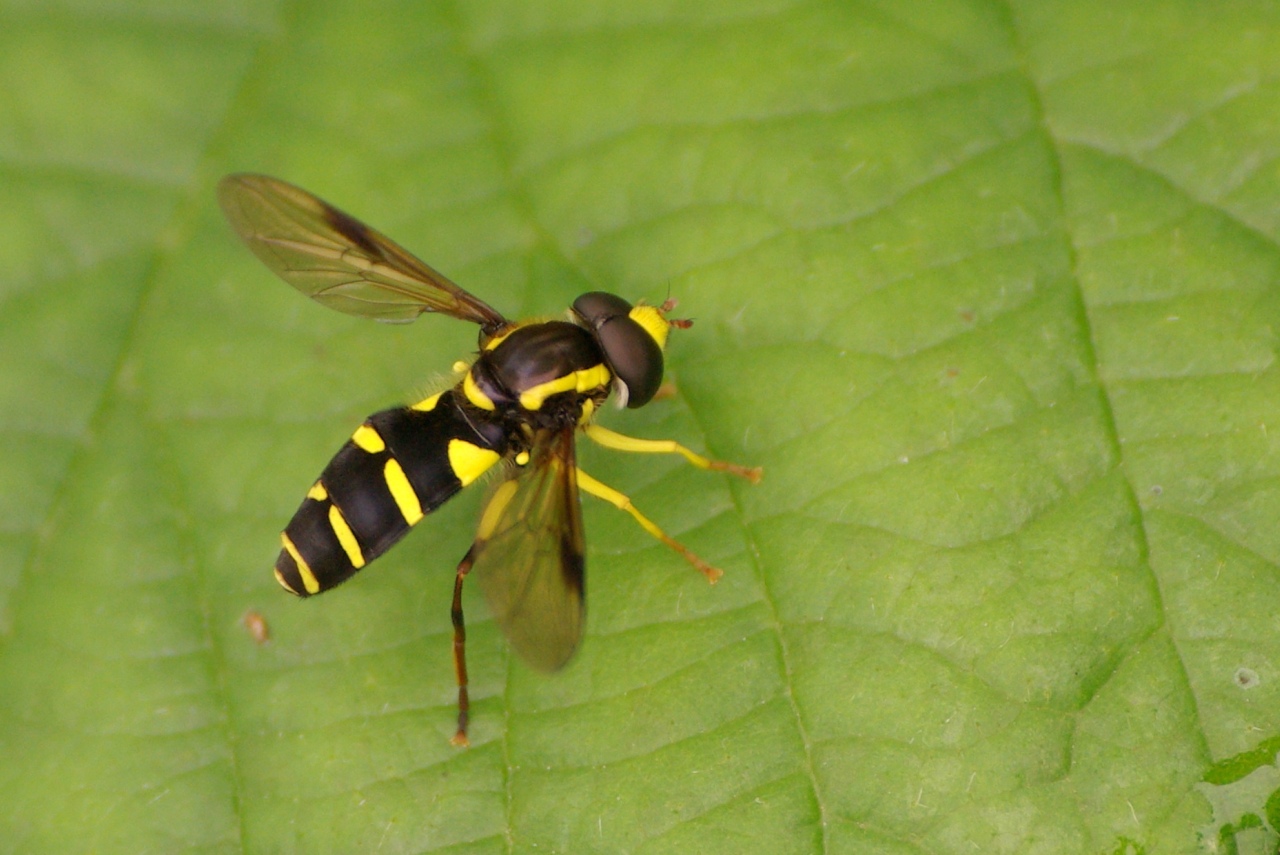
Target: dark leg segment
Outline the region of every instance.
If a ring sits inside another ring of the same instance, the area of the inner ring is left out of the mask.
[[[458,729],[451,741],[455,745],[462,747],[470,746],[466,731],[469,721],[469,708],[468,681],[465,656],[465,624],[461,598],[464,580],[473,565],[474,544],[469,550],[457,567],[451,611],[451,616],[454,630],[453,653],[458,689]]]

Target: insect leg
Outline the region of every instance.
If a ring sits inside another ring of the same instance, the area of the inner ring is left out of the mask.
[[[454,745],[461,747],[469,746],[467,731],[469,719],[469,706],[468,683],[465,655],[465,624],[461,598],[464,579],[472,567],[475,549],[473,544],[457,567],[451,610],[451,617],[454,630],[453,653],[458,689],[458,729],[451,741]]]
[[[612,488],[605,485],[578,468],[577,473],[577,483],[581,490],[599,498],[630,514],[648,533],[678,553],[703,574],[712,585],[723,575],[723,571],[709,564],[682,544],[670,537],[660,528],[636,509],[627,496]]]
[[[582,428],[588,437],[602,446],[616,450],[641,453],[671,453],[680,454],[696,467],[714,471],[723,471],[745,478],[754,484],[760,481],[762,474],[761,467],[751,467],[707,458],[694,452],[673,440],[652,440],[630,437],[592,423]]]

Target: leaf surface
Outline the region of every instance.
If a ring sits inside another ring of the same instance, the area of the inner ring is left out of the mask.
[[[1086,2],[524,2],[251,4],[244,3],[0,3],[0,430],[0,849],[17,852],[603,852],[1114,853],[1273,852],[1280,838],[1280,648],[1276,328],[1280,315],[1280,14],[1271,3]],[[554,315],[586,289],[680,302],[696,326],[672,335],[668,365],[678,396],[604,418],[611,427],[766,468],[756,487],[668,460],[580,447],[583,466],[727,573],[715,589],[615,510],[588,498],[588,641],[567,671],[548,680],[510,658],[476,591],[467,594],[474,748],[452,748],[451,572],[472,538],[478,495],[458,498],[341,590],[303,603],[280,592],[269,572],[280,529],[330,456],[368,413],[450,384],[449,365],[475,347],[474,328],[436,316],[394,329],[325,311],[274,279],[234,239],[214,204],[217,178],[243,169],[278,175],[359,216],[509,316]],[[260,644],[241,621],[255,611],[272,635]]]

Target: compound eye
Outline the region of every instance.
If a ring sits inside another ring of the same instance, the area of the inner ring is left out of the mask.
[[[604,292],[590,292],[580,296],[574,301],[572,309],[590,329],[597,330],[611,318],[627,316],[632,307],[628,302],[615,295]]]
[[[650,401],[662,382],[664,371],[664,360],[662,348],[644,327],[624,314],[609,319],[598,328],[597,334],[610,366],[618,378],[627,388],[627,408],[637,408]]]

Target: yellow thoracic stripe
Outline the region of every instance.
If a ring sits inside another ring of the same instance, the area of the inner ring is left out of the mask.
[[[359,545],[354,535],[337,505],[330,504],[328,517],[331,527],[354,568],[359,569],[366,563]]]
[[[307,563],[302,557],[298,550],[286,533],[281,532],[281,540],[284,548],[294,561],[305,590],[309,594],[316,594],[320,589],[319,582]],[[277,575],[278,580],[288,589],[283,580]]]
[[[448,446],[448,457],[451,468],[463,486],[467,486],[497,462],[500,457],[498,453],[459,439],[450,439]]]
[[[555,394],[571,391],[582,393],[597,389],[607,387],[610,381],[610,373],[603,363],[590,368],[578,370],[562,377],[534,386],[521,394],[520,403],[522,408],[532,411],[538,410],[547,398]]]
[[[508,337],[520,327],[520,325],[510,327],[512,328],[495,336],[484,345],[484,351],[491,351],[495,349]]]
[[[468,372],[464,378],[463,383],[463,391],[466,398],[474,405],[482,409],[490,411],[494,411],[496,407],[492,400],[475,384],[471,372]]]
[[[390,492],[406,522],[412,526],[422,519],[424,515],[419,498],[409,482],[403,469],[395,458],[389,458],[384,467],[384,479]]]
[[[355,431],[352,437],[353,443],[368,453],[378,453],[386,449],[385,442],[378,432],[371,425],[363,424]]]
[[[436,406],[443,392],[440,392],[412,405],[411,409],[424,412],[433,410]]]

